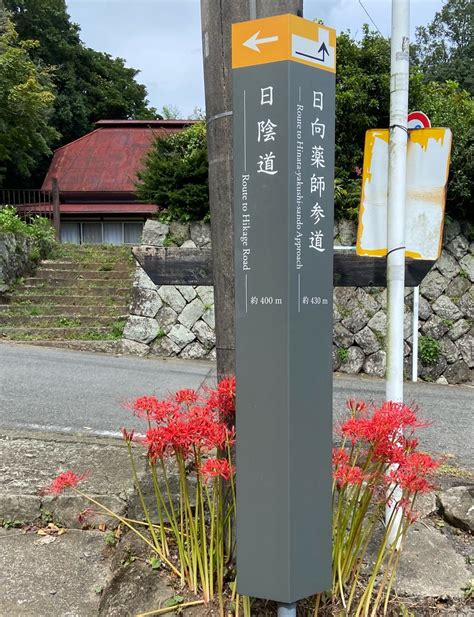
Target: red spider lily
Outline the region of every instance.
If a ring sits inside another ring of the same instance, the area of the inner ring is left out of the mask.
[[[385,402],[373,412],[371,417],[364,415],[351,417],[341,425],[341,433],[353,443],[363,440],[374,446],[376,460],[386,460],[393,463],[399,462],[406,449],[412,449],[417,442],[402,438],[396,441],[397,436],[402,434],[404,430],[408,429],[412,431],[426,426],[426,423],[419,421],[415,411],[402,403],[390,402]]]
[[[433,484],[426,478],[439,466],[440,462],[435,460],[427,454],[419,452],[411,452],[406,456],[404,461],[395,469],[390,471],[389,478],[400,486],[404,490],[410,493],[423,493],[428,492],[433,489]]]
[[[168,423],[167,429],[168,433],[169,443],[174,450],[180,452],[184,457],[188,456],[193,448],[201,450],[210,450],[216,448],[223,448],[226,442],[227,431],[225,425],[217,421],[211,416],[206,408],[194,408],[190,409],[189,414],[179,417]]]
[[[59,494],[66,488],[72,488],[76,487],[78,483],[82,481],[87,477],[87,473],[80,475],[75,474],[72,470],[69,470],[56,477],[53,481],[43,492],[45,494]]]
[[[340,431],[346,438],[350,439],[353,444],[360,440],[367,439],[367,435],[369,431],[370,421],[368,418],[358,417],[352,417],[347,420],[341,425]]]
[[[122,427],[121,430],[122,436],[124,440],[128,443],[131,443],[134,439],[134,434],[135,432],[133,428],[130,432],[124,427]]]
[[[361,485],[365,478],[365,477],[361,468],[357,466],[351,466],[344,463],[336,468],[333,475],[339,487],[349,484],[357,485]]]
[[[346,403],[346,405],[351,412],[351,413],[356,414],[360,414],[367,411],[367,404],[363,401],[358,400],[354,399],[349,399]]]
[[[145,437],[140,441],[147,449],[147,455],[152,462],[162,458],[169,453],[170,437],[169,432],[167,427],[152,427],[147,430]]]
[[[77,517],[77,522],[82,525],[92,516],[94,515],[94,509],[91,507],[89,507],[80,512]]]
[[[333,466],[337,467],[339,465],[343,464],[347,464],[349,461],[349,455],[345,449],[343,448],[334,448],[332,452],[332,462]]]
[[[177,391],[174,396],[175,401],[180,404],[184,403],[191,404],[198,400],[198,396],[195,390],[191,389],[183,389]]]
[[[203,477],[206,482],[211,478],[216,477],[220,477],[227,481],[235,474],[235,468],[231,465],[227,459],[222,459],[215,458],[211,459],[207,459],[201,467],[199,471],[201,476]]]
[[[236,383],[235,377],[226,377],[219,382],[216,390],[209,390],[208,403],[207,403],[210,408],[216,410],[224,416],[232,416],[235,412],[235,405]]]
[[[126,406],[132,409],[137,417],[143,418],[160,422],[173,415],[179,412],[179,406],[175,402],[168,400],[159,400],[154,396],[144,396],[137,399],[131,403],[127,403]]]

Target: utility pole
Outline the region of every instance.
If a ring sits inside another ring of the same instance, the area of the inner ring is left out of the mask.
[[[406,168],[408,135],[407,126],[409,78],[409,34],[410,0],[392,0],[391,62],[389,168],[388,174],[387,253],[387,364],[386,401],[403,402],[403,349],[405,262],[405,209],[406,187]],[[401,497],[401,491],[397,488],[386,511],[386,522],[393,520],[388,541],[393,544],[397,535],[401,520],[401,511],[395,512],[398,501]]]
[[[233,212],[232,170],[233,164],[232,117],[231,42],[231,24],[252,19],[287,13],[302,15],[303,0],[205,0],[201,0],[202,35],[206,105],[207,137],[209,168],[209,194],[211,219],[212,252],[214,275],[214,292],[215,298],[217,370],[218,378],[235,373],[234,299]]]

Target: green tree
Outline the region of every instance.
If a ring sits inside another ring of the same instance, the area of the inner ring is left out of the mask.
[[[381,35],[369,31],[368,26],[364,26],[364,34],[360,41],[353,40],[348,32],[338,35],[337,44],[336,104],[336,174],[338,178],[347,179],[355,176],[358,168],[362,166],[363,147],[366,129],[388,127],[389,117],[390,51],[389,41]]]
[[[181,117],[181,113],[179,109],[176,105],[170,104],[163,106],[160,113],[163,119],[177,119]]]
[[[457,81],[462,88],[474,95],[474,73],[473,69],[474,47],[474,3],[470,0],[447,0],[442,9],[436,13],[434,19],[429,25],[417,28],[416,36],[415,59],[420,65],[427,80],[431,80],[443,82],[449,80]]]
[[[412,82],[417,109],[423,110],[431,118],[432,126],[451,128],[453,135],[450,170],[447,195],[447,213],[457,218],[473,219],[472,205],[473,197],[474,169],[474,98],[459,86],[456,82],[448,81],[444,83],[432,82],[423,82],[423,77],[420,73]]]
[[[81,43],[79,26],[72,23],[67,12],[65,0],[5,0],[5,4],[11,12],[20,38],[38,40],[39,44],[33,51],[35,60],[43,64],[55,67],[53,78],[57,93],[53,121],[55,127],[62,136],[60,143],[66,143],[83,135],[93,128],[94,122],[102,118],[114,119],[145,118],[155,117],[156,111],[148,106],[146,87],[136,82],[138,71],[125,66],[125,61],[86,47]]]
[[[147,202],[157,204],[160,208],[160,220],[168,222],[173,220],[185,222],[193,220],[201,220],[207,217],[209,212],[208,193],[208,170],[205,123],[199,122],[167,138],[157,138],[145,161],[144,169],[138,173],[137,191],[140,199]]]
[[[59,135],[50,124],[55,96],[53,90],[50,71],[45,67],[38,67],[29,56],[37,47],[37,42],[32,40],[20,40],[13,24],[5,10],[0,5],[0,166],[3,170],[3,175],[0,169],[0,183],[3,176],[19,179],[29,175],[36,165],[37,157],[51,153],[50,144]]]

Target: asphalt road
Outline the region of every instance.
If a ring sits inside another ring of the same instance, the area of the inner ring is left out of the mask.
[[[199,361],[144,359],[126,356],[120,357],[31,346],[0,343],[0,428],[17,428],[116,435],[121,426],[133,426],[135,421],[124,407],[123,403],[144,394],[161,396],[181,388],[197,388],[206,382],[212,384],[215,378],[215,366],[207,362]],[[423,447],[432,452],[452,455],[461,466],[474,470],[474,388],[467,386],[448,386],[421,383],[405,385],[405,402],[419,405],[421,416],[432,424],[420,434]],[[350,398],[378,401],[384,400],[384,380],[355,376],[336,375],[334,381],[334,424],[343,416],[346,400]]]

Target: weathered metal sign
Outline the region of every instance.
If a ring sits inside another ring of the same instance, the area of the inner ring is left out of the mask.
[[[439,256],[441,251],[447,183],[449,170],[452,135],[451,130],[446,128],[417,128],[409,131],[407,154],[407,178],[405,212],[406,227],[405,232],[406,256],[415,259],[435,261]],[[373,129],[366,132],[361,199],[357,240],[357,255],[385,257],[387,253],[387,205],[388,183],[389,129]]]
[[[234,201],[235,223],[237,426],[237,577],[239,593],[289,603],[331,587],[332,321],[333,260],[333,202],[335,86],[335,30],[291,15],[273,17],[233,25]]]

